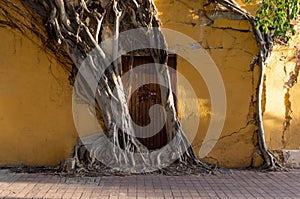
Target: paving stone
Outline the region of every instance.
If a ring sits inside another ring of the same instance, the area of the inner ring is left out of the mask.
[[[80,199],[97,198],[103,199],[108,198],[131,199],[129,198],[140,199],[156,199],[160,198],[164,199],[171,198],[219,198],[217,199],[236,198],[300,198],[300,170],[294,170],[290,172],[263,173],[250,171],[234,171],[230,174],[207,175],[199,176],[153,176],[155,175],[143,176],[113,177],[97,177],[93,178],[85,177],[81,178],[79,177],[71,178],[54,176],[42,174],[19,174],[11,173],[6,170],[0,170],[0,198],[5,198],[9,199],[16,198],[45,198],[49,199],[60,198],[76,198]]]

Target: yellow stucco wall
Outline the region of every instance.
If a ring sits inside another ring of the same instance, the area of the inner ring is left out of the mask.
[[[299,119],[300,115],[300,107],[298,102],[300,97],[300,85],[298,83],[288,91],[284,88],[284,84],[288,81],[291,72],[295,70],[296,63],[300,61],[295,56],[296,50],[295,45],[300,50],[300,36],[299,34],[300,30],[298,26],[298,32],[289,43],[289,46],[275,45],[275,46],[266,69],[265,93],[266,99],[264,117],[264,123],[266,134],[266,142],[269,149],[274,150],[280,150],[284,149],[289,150],[300,150],[300,123]]]
[[[62,68],[53,58],[46,55],[40,48],[27,38],[17,32],[8,29],[0,28],[0,36],[1,40],[0,53],[0,157],[0,165],[43,165],[58,164],[60,161],[69,156],[73,146],[77,138],[73,123],[72,113],[71,110],[72,106],[71,99],[72,89],[68,81],[68,74]]]
[[[1,40],[0,55],[0,165],[43,165],[56,164],[63,159],[68,157],[78,137],[74,125],[72,114],[72,89],[68,81],[68,75],[54,59],[48,56],[27,38],[18,33],[11,30],[0,28],[0,35]],[[257,80],[259,71],[257,67],[252,72],[249,65],[258,51],[255,39],[249,23],[245,20],[238,19],[232,20],[237,16],[219,14],[212,24],[207,26],[208,19],[203,14],[205,10],[201,2],[193,0],[174,1],[170,0],[155,0],[163,27],[183,33],[197,41],[209,53],[216,64],[222,76],[225,86],[227,98],[227,110],[225,124],[218,142],[204,160],[224,167],[239,167],[258,166],[260,162],[256,162],[255,146],[256,144],[254,119],[255,109],[254,105]],[[178,89],[180,117],[184,129],[192,143],[193,147],[198,155],[207,131],[211,117],[211,103],[210,94],[204,80],[188,61],[178,56],[178,72],[190,82],[197,97],[195,98],[190,97],[190,93],[184,88],[183,83],[179,80]],[[266,130],[267,145],[272,149],[282,149],[282,125],[285,113],[284,96],[281,83],[285,75],[280,67],[270,67],[267,71],[266,109],[264,119]],[[296,119],[293,119],[290,128],[286,133],[286,143],[291,143],[285,147],[293,149],[299,147],[299,125]],[[297,101],[299,85],[295,85],[291,92],[291,101],[293,109],[293,117],[297,119],[298,108],[294,105]],[[258,6],[256,1],[249,5],[244,4],[241,0],[240,5],[254,14]],[[194,119],[200,117],[199,124],[195,138],[191,133]],[[275,47],[274,57],[280,57],[285,51]],[[193,109],[191,103],[199,106],[200,111]],[[170,47],[176,47],[176,43],[171,42]],[[279,63],[271,62],[269,66]],[[279,60],[275,58],[271,60]]]
[[[0,29],[0,37],[3,44],[0,48],[1,94],[0,100],[1,104],[0,119],[1,132],[0,137],[0,164],[16,164],[35,165],[56,164],[61,160],[68,156],[77,138],[72,119],[71,104],[71,88],[67,80],[68,74],[53,59],[48,57],[36,46],[30,41],[21,35],[4,29]],[[159,15],[164,27],[183,33],[200,43],[209,53],[218,67],[224,81],[227,97],[227,111],[225,125],[218,143],[204,160],[226,167],[246,167],[251,165],[255,146],[253,138],[255,127],[252,122],[253,108],[251,104],[251,98],[255,92],[255,80],[258,75],[250,70],[249,65],[253,57],[257,52],[256,42],[248,22],[243,20],[216,19],[211,26],[205,26],[206,20],[201,14],[203,9],[201,2],[197,1],[173,1],[169,0],[163,1],[157,0],[156,3],[159,11]],[[201,77],[187,61],[179,57],[178,62],[178,72],[188,79],[197,95],[196,99],[188,98],[189,94],[179,82],[179,95],[180,117],[184,124],[184,128],[196,152],[198,155],[211,118],[211,108],[210,95],[206,85]],[[192,120],[195,115],[200,115],[200,124],[195,138],[188,133],[192,131]],[[190,105],[196,102],[200,106],[200,112],[195,112]]]
[[[156,4],[159,11],[159,17],[161,20],[164,28],[168,28],[185,34],[192,38],[201,44],[204,49],[210,54],[222,75],[225,86],[227,97],[227,111],[225,124],[218,142],[213,149],[204,160],[212,163],[216,163],[221,166],[232,167],[247,167],[252,165],[255,152],[255,139],[253,139],[256,128],[253,121],[253,115],[255,111],[251,99],[255,100],[255,89],[257,84],[258,70],[250,71],[250,64],[254,56],[258,52],[255,39],[249,23],[245,20],[230,20],[227,14],[216,19],[210,26],[206,26],[207,20],[203,15],[204,9],[202,4],[198,1],[188,1],[156,0]],[[211,116],[211,100],[206,86],[202,78],[197,76],[195,70],[181,58],[179,58],[178,65],[178,72],[184,75],[194,87],[200,106],[200,113],[195,113],[195,110],[189,109],[191,100],[184,100],[184,93],[186,92],[179,87],[180,111],[181,120],[188,120],[192,113],[201,115],[197,136],[192,141],[193,147],[198,155],[204,138],[206,134]],[[183,126],[188,135],[191,130],[189,124]]]

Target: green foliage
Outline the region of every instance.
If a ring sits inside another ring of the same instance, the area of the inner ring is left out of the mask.
[[[274,38],[278,38],[287,42],[295,32],[294,25],[290,23],[297,18],[300,13],[300,0],[263,0],[262,4],[259,10],[257,11],[256,20],[257,21],[256,28],[260,28],[264,33],[268,34],[270,30],[274,31]],[[248,1],[250,0],[245,0]]]

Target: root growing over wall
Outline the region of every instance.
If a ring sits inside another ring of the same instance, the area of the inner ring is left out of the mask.
[[[60,46],[61,50],[67,53],[73,64],[73,77],[76,77],[76,95],[82,101],[90,106],[93,113],[104,122],[105,134],[89,139],[82,139],[75,147],[74,152],[75,164],[70,168],[88,172],[99,171],[103,162],[113,171],[121,171],[127,173],[145,173],[165,168],[175,161],[192,169],[202,168],[202,172],[209,172],[213,169],[200,161],[194,153],[189,142],[184,133],[177,117],[171,87],[169,71],[166,65],[168,57],[167,46],[163,35],[159,28],[159,22],[156,15],[157,11],[152,0],[139,1],[131,0],[117,0],[103,1],[90,0],[84,1],[44,0],[36,1],[24,0],[24,7],[29,7],[41,18],[50,39]],[[165,67],[156,67],[156,71],[160,81],[169,88],[166,92],[161,92],[162,104],[166,114],[166,126],[169,144],[157,151],[149,151],[136,137],[128,107],[128,101],[121,77],[122,73],[122,66],[120,60],[112,58],[112,63],[106,62],[113,56],[117,56],[122,49],[130,48],[131,42],[142,42],[153,48],[136,50],[132,53],[151,56],[156,64],[160,64]],[[119,38],[121,32],[139,28],[140,33],[138,41],[133,41],[128,38]],[[92,92],[90,81],[94,77],[97,81],[96,93]],[[101,42],[110,37],[114,38],[109,46],[102,46]],[[82,64],[89,73],[88,77],[80,72]]]
[[[106,134],[84,139],[75,146],[74,153],[75,162],[71,164],[71,169],[76,168],[80,171],[89,172],[95,172],[103,170],[103,166],[99,160],[104,160],[112,172],[120,171],[131,173],[145,173],[159,170],[173,173],[179,171],[193,173],[192,171],[211,172],[212,167],[200,161],[193,151],[182,129],[177,117],[172,93],[170,89],[162,93],[162,102],[166,115],[166,126],[169,144],[156,152],[150,151],[136,138],[128,107],[128,101],[121,78],[122,72],[122,65],[120,60],[115,60],[111,63],[106,63],[107,57],[116,56],[121,49],[130,48],[131,40],[119,42],[119,34],[124,31],[140,28],[141,34],[139,42],[143,42],[148,46],[153,46],[153,48],[138,50],[132,53],[152,56],[155,63],[165,66],[156,71],[163,83],[171,88],[169,71],[165,65],[168,59],[167,46],[164,36],[159,28],[160,24],[157,17],[157,10],[152,0],[51,0],[20,0],[18,5],[8,0],[2,0],[0,4],[1,14],[0,27],[9,27],[18,29],[22,33],[28,31],[40,38],[45,48],[61,62],[72,75],[70,81],[77,84],[76,93],[80,99],[93,108],[93,114],[103,121]],[[260,51],[256,62],[261,68],[261,75],[257,93],[257,118],[259,148],[265,160],[264,168],[273,170],[280,167],[271,153],[266,149],[262,119],[261,101],[265,62],[271,49],[271,44],[268,40],[268,36],[263,35],[259,30],[255,29],[255,19],[249,14],[237,6],[233,1],[216,0],[217,3],[249,20],[254,29]],[[91,91],[88,78],[79,72],[83,62],[90,74],[100,77],[97,85],[96,94]],[[109,49],[101,46],[101,42],[111,36],[114,38]],[[177,162],[179,166],[174,166],[173,162]],[[25,18],[24,22],[19,20]],[[118,92],[113,92],[116,88]],[[118,118],[113,117],[118,114]]]

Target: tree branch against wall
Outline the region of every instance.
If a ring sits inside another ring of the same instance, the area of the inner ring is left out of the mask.
[[[125,48],[131,41],[121,43],[118,40],[120,32],[138,28],[142,33],[140,42],[145,42],[154,48],[137,50],[133,53],[140,53],[152,56],[155,63],[165,65],[168,59],[166,42],[162,33],[159,28],[159,22],[156,15],[157,11],[154,4],[151,0],[140,1],[130,0],[119,0],[101,1],[91,0],[83,1],[45,0],[33,1],[29,0],[17,1],[19,6],[7,0],[0,2],[2,14],[7,22],[9,27],[18,28],[22,33],[24,29],[37,31],[36,36],[40,37],[40,31],[47,36],[41,38],[42,42],[50,41],[52,45],[46,46],[54,51],[58,49],[62,55],[68,55],[73,64],[73,73],[80,70],[83,62],[91,74],[97,76],[102,70],[103,73],[99,80],[95,97],[91,90],[88,79],[79,73],[73,75],[77,81],[77,95],[87,104],[95,107],[95,114],[104,122],[105,130],[105,136],[110,141],[104,143],[102,138],[90,141],[91,148],[87,149],[87,145],[80,142],[75,146],[74,155],[77,171],[92,172],[102,172],[103,166],[97,157],[104,155],[112,167],[111,171],[106,168],[105,172],[115,172],[115,170],[131,173],[147,172],[159,169],[164,172],[176,172],[176,170],[195,172],[211,172],[212,168],[198,159],[183,131],[176,113],[171,88],[162,93],[162,104],[167,115],[166,126],[169,141],[173,139],[173,146],[168,146],[164,152],[152,153],[136,138],[128,107],[124,86],[121,80],[121,61],[115,60],[107,67],[106,58],[117,54],[119,49]],[[170,85],[170,78],[167,66],[157,71],[165,85]],[[111,35],[114,37],[113,48],[107,49],[99,44]],[[16,12],[21,19],[27,15],[31,17],[20,25],[17,19],[13,17]],[[166,168],[166,161],[177,161],[179,166]],[[39,20],[33,20],[36,15],[40,16]],[[113,148],[109,147],[109,143],[113,143]],[[113,92],[116,88],[119,92]],[[118,118],[113,117],[118,114]],[[38,32],[35,27],[39,28]]]
[[[296,21],[300,13],[300,4],[299,0],[263,0],[261,7],[258,10],[256,16],[256,28],[261,30],[264,34],[268,34],[273,39],[278,42],[282,43],[287,43],[291,38],[291,36],[295,35],[296,31],[293,27],[296,25]]]
[[[174,148],[170,148],[167,154],[150,155],[150,151],[136,139],[132,122],[129,113],[126,93],[120,77],[122,65],[120,61],[116,60],[106,68],[100,68],[106,65],[105,61],[107,56],[116,55],[118,50],[127,46],[130,42],[120,44],[118,40],[120,32],[138,28],[142,28],[143,42],[149,43],[153,48],[138,50],[134,53],[141,53],[151,56],[156,64],[165,65],[168,59],[166,42],[163,33],[159,30],[160,24],[157,17],[157,10],[152,0],[137,1],[133,0],[74,0],[70,1],[60,0],[15,0],[15,4],[9,0],[1,0],[0,5],[0,27],[8,27],[16,29],[24,34],[28,31],[40,39],[45,50],[57,58],[72,74],[71,83],[76,78],[80,87],[78,94],[86,104],[95,105],[95,114],[104,122],[105,130],[105,136],[109,138],[115,148],[120,150],[107,150],[99,140],[91,143],[91,148],[87,149],[85,145],[79,142],[76,146],[74,152],[74,157],[76,161],[76,166],[80,171],[89,172],[100,172],[103,168],[97,158],[97,154],[106,154],[110,162],[127,172],[150,171],[155,167],[164,172],[212,172],[212,167],[200,161],[193,151],[183,131],[177,116],[170,88],[162,95],[162,103],[167,115],[166,123],[169,140],[176,138]],[[261,78],[264,78],[264,68],[266,59],[271,49],[270,43],[267,39],[267,31],[263,22],[256,19],[233,2],[222,0],[215,1],[232,11],[244,16],[250,22],[254,29],[260,51],[256,62],[261,68]],[[257,93],[257,106],[258,114],[257,118],[259,146],[265,161],[264,168],[275,169],[279,166],[274,158],[266,148],[262,123],[261,98],[262,81],[259,82]],[[86,79],[78,73],[84,61],[92,74],[96,74],[104,70],[104,74],[100,78],[94,99]],[[114,36],[113,48],[108,50],[98,45],[110,35]],[[170,85],[170,77],[167,67],[157,71],[166,85]],[[174,156],[177,160],[177,166],[167,166],[161,163],[166,159],[174,160]],[[295,12],[293,8],[289,16],[292,20]],[[120,91],[116,93],[112,92],[116,87]],[[113,116],[117,114],[119,117],[117,121]],[[114,170],[105,170],[105,172],[114,172]],[[285,31],[292,31],[287,27]],[[118,128],[121,122],[122,129]],[[90,99],[96,100],[91,103]]]

